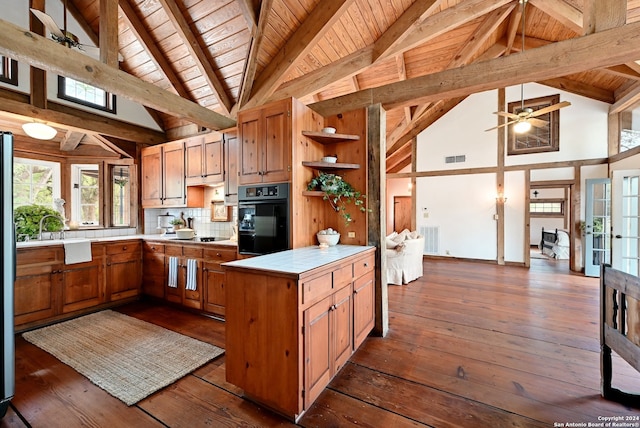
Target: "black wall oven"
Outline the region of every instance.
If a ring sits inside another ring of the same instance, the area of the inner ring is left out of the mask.
[[[289,183],[241,186],[238,187],[238,250],[240,254],[253,255],[261,255],[289,249],[289,197],[290,193]]]

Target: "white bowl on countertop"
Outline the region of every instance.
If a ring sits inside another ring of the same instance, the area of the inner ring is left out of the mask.
[[[332,127],[324,127],[326,128],[322,128],[321,132],[331,134],[335,134],[336,132],[336,128]]]
[[[189,228],[183,228],[175,231],[177,239],[190,239],[194,238],[195,234],[194,230]]]
[[[339,233],[333,234],[321,234],[319,233],[316,235],[319,243],[321,244],[325,244],[329,246],[334,246],[338,243],[340,238],[340,234]]]

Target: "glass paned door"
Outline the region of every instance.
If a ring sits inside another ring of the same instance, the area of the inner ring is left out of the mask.
[[[586,203],[585,222],[583,230],[583,239],[585,255],[585,275],[590,276],[600,276],[600,265],[604,263],[609,264],[611,259],[611,181],[608,179],[590,179],[586,180]]]
[[[614,186],[615,190],[614,199],[615,204],[614,241],[614,252],[613,267],[633,275],[639,276],[640,252],[640,244],[639,229],[640,217],[639,212],[640,190],[640,170],[633,171],[614,171]]]

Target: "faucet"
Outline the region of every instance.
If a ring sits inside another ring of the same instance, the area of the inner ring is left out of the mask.
[[[43,230],[44,222],[45,219],[50,217],[59,220],[61,224],[63,229],[64,229],[64,223],[62,219],[58,216],[50,214],[49,214],[42,217],[39,223],[39,230],[38,239],[42,241],[42,234]],[[64,231],[63,231],[61,232],[60,233],[60,239],[64,239]],[[49,239],[53,239],[53,233],[52,232]]]

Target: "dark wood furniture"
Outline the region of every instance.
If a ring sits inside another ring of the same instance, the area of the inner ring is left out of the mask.
[[[640,373],[640,279],[636,276],[614,269],[610,265],[602,264],[601,269],[600,284],[601,318],[600,322],[601,362],[601,393],[604,398],[617,401],[631,407],[640,408],[640,388],[632,393],[622,391],[612,386],[612,350],[616,353]]]

